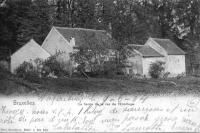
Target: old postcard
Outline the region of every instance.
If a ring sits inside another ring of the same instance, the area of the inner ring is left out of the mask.
[[[172,0],[168,1],[162,0],[0,0],[0,132],[200,132],[200,11],[200,0]]]

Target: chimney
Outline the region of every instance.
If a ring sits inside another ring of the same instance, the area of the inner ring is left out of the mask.
[[[70,45],[73,47],[75,47],[75,39],[76,38],[72,37],[70,39]]]

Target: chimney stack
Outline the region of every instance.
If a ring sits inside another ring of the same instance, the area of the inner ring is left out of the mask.
[[[76,38],[72,37],[70,39],[70,45],[73,47],[75,47],[75,39]]]

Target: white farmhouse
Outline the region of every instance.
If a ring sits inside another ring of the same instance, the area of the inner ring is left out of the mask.
[[[11,55],[11,62],[10,66],[11,68],[11,72],[14,73],[16,69],[17,68],[25,61],[27,62],[32,61],[38,58],[45,60],[46,59],[51,56],[50,55],[46,50],[45,50],[38,44],[32,39],[28,42],[28,43],[21,47],[21,48]]]
[[[180,74],[184,74],[186,72],[185,59],[185,52],[179,48],[176,44],[171,41],[172,40],[167,39],[149,38],[145,44],[146,45],[137,46],[135,44],[134,49],[134,53],[138,53],[134,56],[128,58],[129,64],[132,64],[133,68],[132,70],[131,70],[130,66],[128,69],[130,69],[129,71],[133,71],[134,73],[147,76],[148,78],[149,76],[149,70],[150,64],[157,61],[161,61],[165,62],[165,72],[169,72],[171,74],[168,76],[172,77],[176,76]],[[133,67],[136,66],[138,67]],[[131,72],[126,72],[129,73]]]
[[[60,52],[62,53],[59,58],[60,59],[65,62],[68,62],[70,58],[70,54],[77,50],[80,46],[88,46],[88,43],[93,44],[98,47],[98,46],[103,45],[110,45],[112,40],[111,39],[111,38],[107,32],[103,30],[97,30],[91,29],[77,28],[59,27],[52,27],[51,31],[49,33],[44,41],[42,45],[42,47],[52,55],[57,54],[55,53]]]

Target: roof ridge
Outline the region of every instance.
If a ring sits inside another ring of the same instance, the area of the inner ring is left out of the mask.
[[[143,57],[163,57],[163,55],[159,52],[154,49],[150,46],[146,45],[142,45],[142,47],[139,47],[141,48],[137,50],[141,53]]]
[[[132,46],[145,47],[151,47],[149,45],[139,44],[128,44],[128,46]]]
[[[42,50],[46,52],[50,55],[52,55],[47,51],[40,45],[32,38],[30,39],[28,40],[30,41],[28,41],[14,52],[11,56],[11,57],[15,54],[20,50],[28,45],[34,45]]]
[[[153,39],[166,40],[170,40],[171,42],[171,39],[165,38],[151,38]]]
[[[79,30],[92,31],[97,31],[106,32],[106,30],[102,30],[90,29],[77,27],[76,28],[68,27],[63,27],[53,26],[53,27],[61,29],[74,29]]]
[[[135,44],[128,44],[128,46],[143,46],[145,45]]]
[[[170,39],[166,39],[156,38],[152,38],[152,40],[156,42],[158,44],[166,51],[168,55],[176,55],[179,54],[177,55],[185,54],[185,53],[175,42]]]

